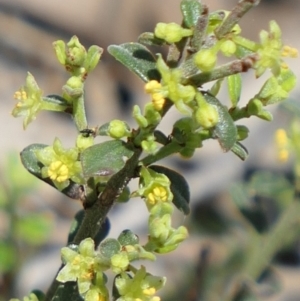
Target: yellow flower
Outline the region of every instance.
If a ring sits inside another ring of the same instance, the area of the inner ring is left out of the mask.
[[[25,130],[29,123],[33,121],[36,117],[38,113],[42,108],[42,96],[43,92],[38,86],[32,74],[28,73],[26,80],[26,84],[17,91],[15,92],[14,97],[15,99],[19,100],[12,112],[13,117],[18,117],[23,116],[24,118],[23,126]]]
[[[53,182],[57,189],[62,190],[70,184],[70,180],[77,183],[83,183],[83,179],[81,163],[78,159],[79,155],[77,148],[65,149],[62,146],[60,140],[56,138],[52,146],[49,146],[39,150],[35,153],[39,161],[44,165],[41,171],[43,178],[50,178]]]

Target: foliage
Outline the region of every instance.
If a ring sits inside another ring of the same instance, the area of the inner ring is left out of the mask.
[[[253,116],[270,121],[273,116],[264,107],[285,100],[296,83],[295,77],[282,58],[287,56],[296,57],[296,49],[282,45],[281,30],[275,21],[271,21],[269,32],[261,31],[260,42],[251,41],[241,36],[240,19],[248,10],[260,1],[241,0],[232,11],[218,11],[210,13],[207,6],[195,0],[182,0],[180,5],[183,17],[182,25],[174,23],[158,23],[152,33],[142,33],[137,42],[108,46],[108,52],[145,82],[145,91],[152,98],[142,109],[135,104],[132,114],[137,126],[131,129],[122,119],[93,127],[88,124],[85,113],[84,85],[89,74],[98,64],[103,50],[97,46],[91,46],[87,51],[75,36],[66,44],[62,41],[56,41],[53,45],[58,60],[70,75],[62,90],[62,94],[44,96],[33,76],[29,73],[25,85],[14,94],[18,102],[12,113],[15,117],[24,116],[24,129],[33,121],[41,110],[56,111],[71,114],[79,134],[73,148],[65,149],[58,137],[51,146],[32,144],[21,152],[22,163],[28,171],[68,196],[81,201],[84,211],[83,217],[72,229],[68,245],[61,250],[63,264],[46,295],[38,300],[108,300],[110,292],[106,285],[106,272],[111,271],[115,276],[112,292],[113,299],[120,301],[143,300],[158,301],[157,291],[165,285],[165,278],[149,274],[143,265],[136,267],[133,262],[141,259],[156,260],[156,254],[168,253],[176,249],[181,242],[188,237],[186,226],[172,227],[174,204],[184,215],[189,213],[189,189],[184,177],[171,169],[153,164],[162,159],[177,153],[186,158],[192,157],[205,140],[216,139],[224,152],[231,151],[244,161],[248,152],[241,143],[248,135],[248,130],[245,126],[235,124],[239,120]],[[117,239],[104,237],[108,231],[107,214],[117,200],[125,201],[137,196],[144,200],[148,213],[148,242],[141,244],[137,236],[128,229],[123,231]],[[240,73],[253,70],[257,78],[269,70],[271,76],[245,106],[239,106],[242,89],[242,79]],[[174,124],[171,133],[166,134],[157,130],[158,125],[173,105],[182,116]],[[248,278],[256,280],[267,265],[256,265],[250,258],[246,269]],[[222,83],[226,83],[231,104],[228,109],[217,96]],[[145,45],[154,45],[167,48],[168,52],[166,58],[160,53],[155,56]],[[139,185],[134,192],[128,193],[128,184],[132,178],[139,178]],[[111,140],[94,144],[95,136],[109,136]],[[222,56],[227,58],[227,64],[217,64]],[[207,82],[215,82],[211,89],[204,89]],[[237,289],[236,296],[241,292]]]

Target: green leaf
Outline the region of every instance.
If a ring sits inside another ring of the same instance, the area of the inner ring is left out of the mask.
[[[140,77],[145,83],[151,80],[160,80],[160,75],[156,67],[156,60],[153,55],[146,47],[141,44],[137,43],[125,43],[120,45],[111,45],[108,47],[108,51],[113,57],[119,61],[130,70]]]
[[[99,249],[100,253],[105,257],[110,258],[114,255],[119,253],[121,249],[121,245],[119,241],[115,239],[111,238],[107,238],[100,244]]]
[[[246,148],[239,142],[236,142],[231,149],[232,152],[236,155],[242,160],[244,161],[246,160],[248,156],[248,152]]]
[[[35,151],[38,150],[42,149],[48,146],[49,145],[39,144],[32,144],[28,146],[20,153],[22,163],[27,170],[36,177],[50,185],[56,189],[56,188],[52,181],[48,178],[42,178],[41,171],[41,170],[43,166],[37,159],[36,154],[35,156]],[[64,194],[71,198],[75,199],[79,199],[82,193],[81,187],[82,186],[78,184],[71,181],[70,185],[61,191]]]
[[[211,94],[214,96],[216,96],[219,92],[221,88],[222,84],[224,80],[224,78],[220,78],[222,79],[217,80],[210,89],[209,92]]]
[[[201,15],[202,11],[202,7],[201,3],[197,0],[182,0],[181,3],[181,9],[184,20],[184,23],[186,27],[191,28],[196,26],[198,19]]]
[[[87,177],[99,176],[106,180],[124,167],[126,162],[133,154],[133,150],[129,149],[124,141],[118,140],[112,140],[97,144],[92,146],[84,150],[81,154],[81,159],[83,170],[84,175]]]
[[[58,95],[48,95],[44,97],[43,96],[43,100],[50,103],[63,106],[70,106],[70,102],[69,104],[68,101],[62,97]]]
[[[153,165],[152,165],[148,167],[156,172],[164,174],[168,177],[171,182],[171,187],[170,185],[171,193],[172,191],[174,197],[173,200],[174,205],[181,211],[186,215],[190,213],[189,203],[190,199],[190,195],[188,183],[182,175],[171,169],[167,168],[163,166]]]
[[[235,108],[240,99],[241,92],[242,86],[242,80],[241,75],[239,72],[238,74],[234,74],[227,77],[227,84],[229,95],[232,105],[233,108]]]
[[[213,134],[218,140],[224,152],[230,151],[236,142],[237,138],[237,129],[232,118],[228,112],[227,108],[221,104],[219,100],[213,96],[209,94],[203,94],[204,97],[208,103],[215,106],[218,112],[219,116],[219,121],[213,130]]]
[[[68,238],[67,245],[68,245],[72,244],[75,237],[81,225],[84,218],[85,210],[81,210],[76,213],[76,214],[72,222],[69,233]],[[95,247],[97,247],[100,243],[107,235],[110,229],[110,223],[108,218],[106,218],[104,222],[95,237],[94,236]]]
[[[126,229],[121,232],[118,238],[119,243],[123,246],[130,245],[135,245],[139,243],[139,239],[137,235],[135,234],[130,230]]]

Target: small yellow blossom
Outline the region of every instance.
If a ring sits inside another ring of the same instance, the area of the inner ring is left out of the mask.
[[[11,114],[15,117],[24,117],[23,126],[25,130],[29,123],[33,121],[36,117],[38,113],[42,108],[42,96],[43,92],[38,86],[33,76],[29,72],[26,79],[26,84],[14,93],[14,98],[19,101],[15,106]]]
[[[51,163],[48,169],[48,174],[51,180],[55,181],[62,182],[68,179],[69,175],[69,171],[67,166],[60,161],[56,161]]]
[[[287,45],[285,45],[282,49],[282,51],[281,56],[284,57],[297,58],[298,56],[298,50],[295,48],[291,47]]]
[[[39,162],[40,162],[44,165],[41,171],[43,178],[50,178],[57,189],[62,190],[70,184],[70,180],[76,183],[83,183],[84,179],[83,178],[81,162],[79,160],[79,153],[77,148],[65,149],[62,146],[61,142],[56,138],[52,146],[49,146],[39,150],[37,150],[35,154]]]
[[[167,192],[165,188],[161,186],[157,186],[147,195],[147,199],[150,204],[153,205],[160,201],[163,202],[167,201]]]
[[[161,85],[162,84],[155,80],[152,80],[147,83],[146,83],[144,88],[146,93],[149,94],[151,94],[152,98],[152,102],[154,107],[157,111],[160,111],[163,107],[165,103],[166,91],[165,92]]]

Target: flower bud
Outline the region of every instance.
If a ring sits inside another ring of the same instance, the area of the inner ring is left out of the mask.
[[[233,55],[236,51],[237,48],[235,43],[231,40],[227,40],[225,41],[221,44],[220,49],[225,56],[229,57]]]
[[[164,23],[158,23],[155,28],[154,33],[156,37],[164,40],[168,43],[170,44],[178,42],[184,37],[191,36],[193,32],[191,29],[186,29],[175,23],[168,23],[170,24]]]
[[[249,133],[249,129],[245,126],[241,125],[237,125],[237,136],[238,134],[237,139],[239,141],[241,141],[247,138]]]
[[[78,151],[82,151],[87,148],[93,145],[94,143],[94,137],[91,135],[87,136],[84,134],[79,134],[77,137],[76,143],[76,147],[80,150]]]
[[[71,76],[66,83],[62,88],[64,93],[63,95],[67,100],[71,100],[70,99],[82,96],[84,91],[83,90],[83,83],[80,77],[75,76]]]
[[[113,138],[118,139],[129,136],[130,134],[130,129],[128,125],[123,121],[119,120],[114,120],[109,123],[108,131],[108,135]]]
[[[219,120],[219,116],[218,112],[214,106],[206,102],[201,102],[201,103],[200,107],[196,110],[195,114],[195,118],[199,125],[201,125],[203,128],[208,129],[213,127],[217,124]]]
[[[72,66],[78,67],[82,65],[87,55],[86,50],[82,44],[81,44],[76,36],[73,36],[67,44],[68,50],[67,48],[66,55],[66,63]]]
[[[208,72],[212,70],[215,66],[216,65],[217,57],[215,51],[216,50],[208,49],[203,49],[196,53],[194,57],[194,61],[196,65],[200,70],[204,72]]]

